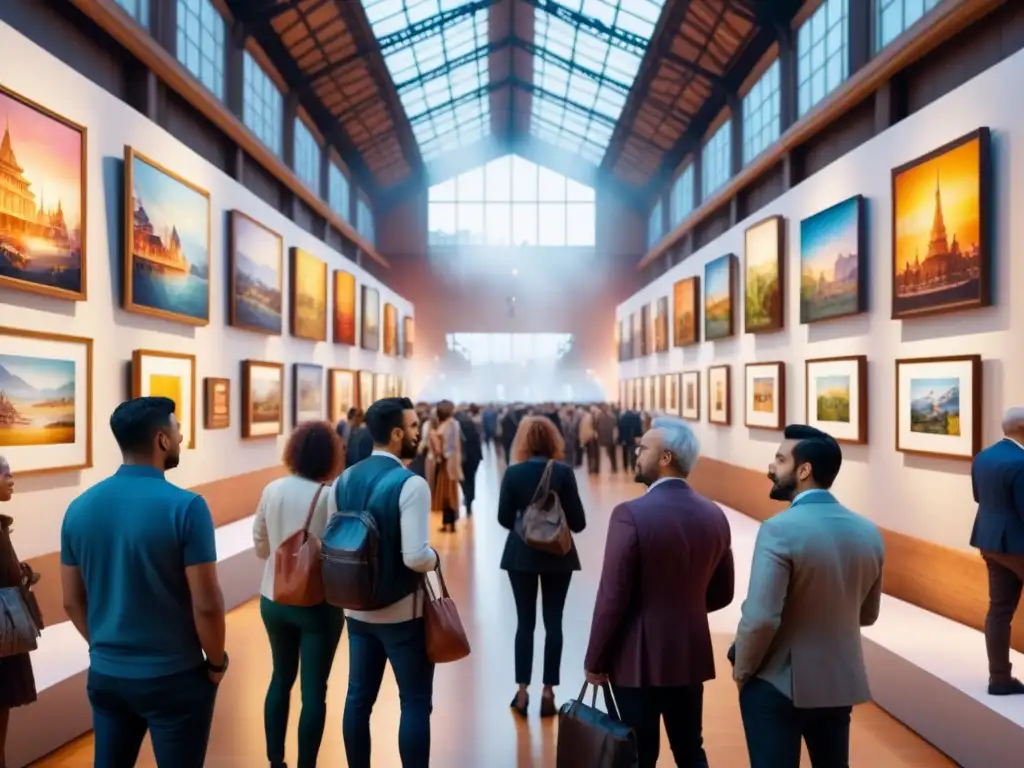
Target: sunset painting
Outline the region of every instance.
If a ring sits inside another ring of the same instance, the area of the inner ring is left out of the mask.
[[[0,448],[74,444],[76,439],[75,395],[76,387],[75,364],[73,360],[68,360],[18,355],[0,354]]]
[[[398,355],[398,314],[397,309],[393,304],[385,303],[383,317],[383,339],[384,353],[387,355]]]
[[[0,88],[0,243],[0,285],[65,299],[80,300],[86,297],[84,238],[85,202],[85,160],[86,130],[40,107],[34,106],[5,89]]]
[[[683,347],[697,343],[700,337],[699,328],[699,305],[700,277],[694,276],[676,282],[673,287],[674,347]]]
[[[708,263],[705,268],[705,339],[709,341],[727,338],[734,334],[734,308],[733,291],[735,283],[736,262],[734,255],[728,254]]]
[[[238,211],[231,211],[230,286],[229,324],[233,326],[256,332],[277,335],[282,334],[283,248],[283,238],[253,219]]]
[[[333,313],[333,342],[353,346],[356,342],[356,279],[352,274],[343,270],[334,270],[333,293],[334,304]]]
[[[327,266],[325,262],[300,248],[291,248],[291,334],[297,338],[315,341],[327,341]]]
[[[380,298],[378,290],[365,285],[362,285],[362,320],[361,347],[366,350],[377,351],[380,347]]]
[[[861,243],[862,239],[863,197],[856,196],[832,206],[800,222],[800,322],[805,324],[855,314],[864,310],[864,300]]]

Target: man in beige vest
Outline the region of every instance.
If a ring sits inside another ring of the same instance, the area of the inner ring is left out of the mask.
[[[861,627],[874,624],[879,614],[884,550],[881,535],[874,524],[842,506],[829,491],[842,463],[842,451],[832,436],[806,425],[790,425],[769,469],[772,498],[791,502],[791,507],[763,523],[756,540],[751,579],[735,641],[734,677],[740,689],[740,705],[752,768],[799,768],[802,738],[815,768],[847,768],[851,707],[871,699],[861,647]]]

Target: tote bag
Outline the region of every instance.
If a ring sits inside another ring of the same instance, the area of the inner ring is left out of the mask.
[[[324,591],[321,562],[322,542],[318,537],[309,533],[310,524],[318,501],[325,486],[321,484],[318,488],[310,505],[303,528],[285,539],[275,551],[273,601],[280,604],[303,607],[318,605],[324,601]]]
[[[638,756],[635,736],[631,728],[621,721],[610,685],[603,685],[608,714],[596,709],[597,686],[593,688],[590,706],[584,702],[588,685],[585,681],[578,698],[562,705],[559,714],[556,761],[556,768],[637,768]]]
[[[435,591],[428,578],[424,577],[421,588],[425,598],[423,615],[425,623],[426,649],[428,659],[435,664],[454,662],[467,656],[472,652],[454,600],[450,597],[439,562],[435,569],[438,578],[439,594]]]

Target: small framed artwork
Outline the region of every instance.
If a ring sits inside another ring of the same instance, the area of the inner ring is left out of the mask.
[[[745,235],[744,298],[745,333],[756,333],[778,331],[784,328],[783,296],[784,274],[784,219],[780,216],[772,216],[757,223],[747,229]]]
[[[291,251],[290,310],[290,321],[291,333],[294,337],[319,342],[327,341],[327,264],[304,250],[293,247]]]
[[[284,367],[282,363],[251,360],[242,360],[242,438],[247,439],[272,437],[283,434],[284,428],[283,400],[284,396]]]
[[[970,461],[981,450],[982,362],[980,354],[950,357],[900,359],[896,361],[896,393],[897,405],[896,450],[907,453]]]
[[[657,300],[654,327],[654,351],[658,353],[667,352],[669,347],[669,305],[668,296],[661,297]]]
[[[620,409],[625,410],[627,407],[627,386],[628,382],[625,380],[620,380],[618,388],[618,401]]]
[[[0,455],[6,457],[15,475],[29,475],[92,468],[92,339],[0,327]]]
[[[359,408],[365,413],[375,400],[373,387],[374,383],[373,372],[362,370],[358,372],[358,386]]]
[[[640,356],[645,356],[652,353],[651,314],[651,309],[650,304],[645,304],[641,307],[640,316]]]
[[[270,335],[282,335],[283,258],[284,245],[282,236],[240,211],[234,210],[230,212],[229,277],[229,324],[240,329]]]
[[[668,375],[662,375],[657,377],[656,384],[657,410],[664,413],[666,409],[668,382],[667,383]]]
[[[867,443],[868,414],[867,357],[861,356],[810,359],[805,362],[806,423],[829,434],[841,443],[862,444]]]
[[[131,397],[167,397],[175,402],[175,415],[180,426],[184,448],[195,449],[196,415],[196,364],[194,355],[150,350],[135,350],[132,355],[131,370]]]
[[[207,377],[204,381],[205,398],[204,409],[204,430],[216,430],[228,428],[230,424],[230,380],[226,378],[217,378]]]
[[[375,373],[373,379],[373,387],[374,399],[375,401],[389,396],[387,386],[388,380],[387,375],[380,373]]]
[[[699,312],[700,292],[700,278],[696,275],[676,282],[673,287],[674,337],[674,347],[685,347],[698,343],[700,339]]]
[[[641,313],[632,313],[630,316],[631,340],[632,358],[636,359],[643,356],[643,318]]]
[[[11,152],[6,171],[11,198],[5,202],[0,220],[0,286],[66,300],[83,300],[87,299],[86,236],[87,180],[86,161],[87,129],[0,86],[0,115],[4,116],[3,148]],[[19,475],[26,470],[16,469]]]
[[[893,292],[892,319],[900,319],[983,307],[991,304],[990,267],[991,169],[989,128],[982,127],[892,171],[892,258]]]
[[[709,423],[726,426],[731,425],[731,367],[726,365],[708,367],[707,376],[707,390],[708,418]]]
[[[397,309],[392,303],[385,303],[383,314],[383,350],[385,355],[398,355],[398,314]]]
[[[648,376],[644,378],[644,409],[651,413],[657,408],[655,387],[656,389],[656,380],[654,376]]]
[[[866,238],[864,197],[856,195],[800,221],[800,323],[806,324],[858,314],[866,310],[866,278],[868,261],[864,258]]]
[[[643,411],[642,379],[638,378],[632,380],[632,409],[636,411]]]
[[[700,371],[688,371],[681,374],[682,404],[680,415],[685,419],[697,421],[700,417]]]
[[[335,270],[333,274],[333,342],[352,346],[356,345],[356,279],[352,274],[343,270]]]
[[[406,358],[412,358],[414,353],[414,318],[409,316],[403,317],[403,356]]]
[[[349,409],[357,406],[356,387],[356,373],[352,370],[336,368],[330,368],[328,372],[328,419],[335,424],[347,418]]]
[[[362,295],[362,312],[361,347],[366,350],[377,352],[380,348],[380,299],[378,289],[363,285],[361,289]]]
[[[670,374],[666,376],[666,386],[665,409],[666,413],[673,415],[680,415],[680,378],[679,374]]]
[[[293,367],[293,424],[297,425],[309,421],[322,421],[324,417],[324,404],[323,400],[324,382],[324,369],[320,365],[301,363],[295,363]]]
[[[632,343],[632,328],[631,317],[627,317],[619,321],[621,329],[619,355],[622,362],[632,359],[633,354]]]
[[[736,257],[732,254],[727,254],[708,263],[705,267],[705,287],[704,304],[705,328],[704,337],[708,342],[732,337],[735,332],[735,294],[737,263]]]
[[[767,363],[748,363],[745,367],[745,427],[782,431],[785,425],[785,365],[781,361]]]

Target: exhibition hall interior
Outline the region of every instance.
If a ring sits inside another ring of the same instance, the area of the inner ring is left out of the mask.
[[[432,511],[428,529],[472,652],[435,668],[428,764],[445,768],[592,768],[559,748],[561,717],[541,716],[539,679],[549,594],[537,625],[533,701],[516,713],[523,612],[501,555],[513,533],[498,515],[514,433],[524,413],[555,414],[587,523],[573,535],[580,562],[564,597],[558,707],[578,697],[603,569],[613,511],[645,494],[632,469],[636,442],[622,425],[669,416],[688,424],[701,449],[687,483],[720,506],[730,527],[736,586],[732,602],[708,616],[717,674],[703,688],[704,766],[751,766],[744,720],[728,654],[743,612],[760,528],[789,506],[772,498],[769,472],[788,424],[807,424],[835,437],[844,458],[831,494],[877,527],[885,547],[880,610],[860,636],[871,700],[852,708],[848,764],[866,768],[1011,768],[1024,762],[1024,696],[989,693],[990,569],[971,538],[980,499],[974,457],[1004,439],[1004,413],[1024,404],[1024,264],[1012,245],[1024,241],[1024,119],[1024,4],[1013,0],[2,0],[0,7],[0,465],[15,482],[3,525],[43,619],[31,660],[35,701],[7,701],[12,659],[0,657],[0,706],[10,705],[6,766],[96,766],[89,645],[73,622],[62,586],[62,527],[70,502],[119,470],[123,459],[109,422],[120,402],[145,396],[171,397],[181,434],[180,463],[165,479],[204,498],[212,516],[231,667],[218,685],[205,765],[298,765],[304,693],[293,687],[284,757],[268,753],[272,660],[254,527],[265,488],[293,471],[282,457],[296,426],[325,421],[344,439],[377,400],[408,397],[434,425],[451,403],[482,449],[452,514]],[[342,726],[351,671],[348,623],[329,671],[319,765],[356,765]],[[389,670],[372,713],[373,766],[414,765],[398,734],[405,703]],[[1012,623],[1010,660],[1024,670],[1024,611]],[[566,418],[590,420],[594,447]],[[136,764],[158,765],[148,736]],[[659,766],[677,764],[664,731]]]

